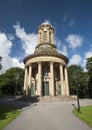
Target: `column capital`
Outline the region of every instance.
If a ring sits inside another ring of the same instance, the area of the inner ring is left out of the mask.
[[[65,68],[67,68],[67,65],[64,65]]]
[[[27,69],[28,65],[25,65],[25,69]]]
[[[60,63],[61,66],[64,66],[62,65],[64,64]]]
[[[54,64],[54,61],[50,61],[50,64]]]
[[[32,66],[32,63],[31,63],[29,64],[28,65],[28,66]]]
[[[39,61],[36,63],[40,64],[43,62]]]

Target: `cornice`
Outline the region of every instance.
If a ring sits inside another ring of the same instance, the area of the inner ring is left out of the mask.
[[[67,65],[69,61],[67,57],[61,54],[56,52],[57,53],[55,53],[48,51],[42,51],[44,52],[40,51],[42,52],[32,54],[27,56],[28,57],[25,57],[23,61],[25,64],[27,60],[28,61],[30,59],[41,56],[49,56],[56,57],[62,59],[66,62]]]
[[[38,44],[35,48],[35,49],[42,45],[46,44],[51,46],[55,48],[57,47],[55,45],[48,42],[44,43],[45,42]]]

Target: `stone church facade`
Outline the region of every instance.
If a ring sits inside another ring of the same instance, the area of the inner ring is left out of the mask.
[[[68,58],[65,56],[57,52],[56,45],[55,47],[54,40],[54,29],[50,24],[46,23],[42,23],[38,28],[38,43],[33,54],[31,54],[24,58],[25,70],[24,87],[24,91],[25,95],[36,96],[50,96],[65,95],[69,95],[68,78],[67,74],[67,70]]]

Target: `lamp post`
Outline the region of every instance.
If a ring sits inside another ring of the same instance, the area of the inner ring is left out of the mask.
[[[78,109],[78,113],[80,113],[80,109],[79,96],[78,87],[80,87],[80,85],[79,83],[77,88],[77,84],[76,87],[77,99]]]
[[[57,78],[55,76],[55,96],[57,95],[57,91],[56,93],[57,89]]]
[[[86,99],[88,96],[88,85],[89,77],[87,77],[86,80]]]
[[[16,84],[15,84],[14,97],[14,110],[15,110],[16,98],[17,85],[17,84],[19,77],[19,73],[17,71],[15,74]]]
[[[80,112],[80,108],[79,97],[78,86],[80,87],[80,85],[79,83],[77,87],[77,82],[76,81],[78,76],[76,72],[74,75],[76,90],[77,100],[78,112],[79,114]]]

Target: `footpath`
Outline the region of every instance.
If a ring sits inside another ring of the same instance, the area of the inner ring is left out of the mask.
[[[22,112],[20,116],[14,120],[3,129],[5,130],[17,130],[15,129],[24,130],[92,130],[92,129],[88,127],[85,123],[80,120],[75,116],[72,114],[73,106],[74,103],[76,107],[77,105],[77,101],[75,100],[67,100],[60,102],[61,101],[56,102],[58,101],[41,102],[41,101],[33,103],[20,101],[16,101],[17,108],[18,106]],[[83,106],[92,105],[92,100],[88,99],[81,99],[80,101],[80,105]],[[5,100],[6,99],[2,99],[4,104],[4,102],[10,103],[8,102],[12,103],[13,101],[13,99],[12,98],[8,98]],[[0,99],[0,105],[2,102],[0,97]]]

